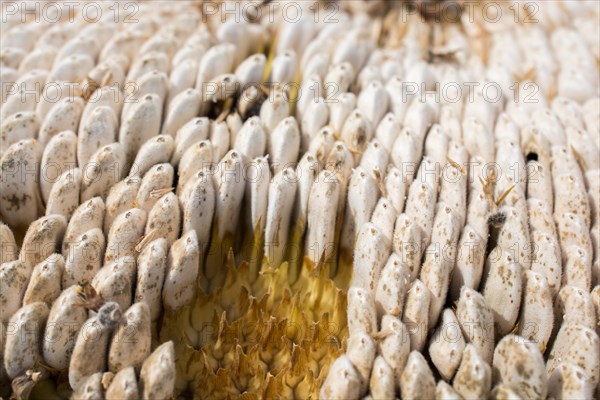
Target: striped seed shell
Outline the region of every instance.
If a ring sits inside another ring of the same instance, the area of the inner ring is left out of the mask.
[[[469,343],[466,346],[462,355],[462,360],[454,378],[453,387],[456,392],[464,398],[485,398],[490,392],[492,381],[492,372],[490,366],[482,357],[474,345]]]
[[[174,310],[182,307],[191,302],[195,296],[198,276],[199,254],[199,248],[198,239],[194,230],[188,232],[179,239],[173,243],[170,249],[167,261],[167,270],[163,290],[163,301],[166,306]]]
[[[73,351],[80,327],[84,324],[87,318],[87,310],[79,305],[81,300],[80,295],[82,289],[77,284],[66,288],[54,302],[50,310],[45,330],[45,339],[42,344],[42,349],[44,361],[51,367],[61,371],[68,368],[70,359]]]
[[[32,304],[39,301],[44,302],[48,305],[51,306],[61,292],[61,279],[65,264],[65,260],[63,256],[59,254],[53,254],[34,267],[27,289],[23,298],[23,305]]]
[[[399,380],[400,392],[403,399],[431,399],[435,398],[436,383],[431,370],[426,361],[419,351],[413,350],[408,357],[408,360]]]
[[[174,391],[176,374],[175,365],[175,352],[173,342],[169,341],[158,346],[144,362],[140,371],[139,386],[142,393],[142,399],[146,400],[157,399],[166,399],[170,397]]]
[[[81,190],[81,202],[85,202],[93,197],[99,196],[105,199],[109,193],[110,189],[126,175],[127,169],[125,164],[126,160],[124,147],[119,143],[113,143],[98,149],[91,157],[87,168],[82,171],[83,175]]]
[[[15,327],[17,331],[12,334],[7,334],[4,350],[4,365],[7,374],[11,379],[24,372],[35,367],[36,364],[41,361],[40,349],[44,338],[43,331],[49,312],[47,305],[41,301],[24,306],[17,311],[10,319],[10,325]]]
[[[537,345],[529,342],[521,337],[512,334],[504,337],[498,343],[494,352],[493,367],[494,381],[503,383],[512,388],[518,393],[525,398],[545,398],[547,394],[547,374],[542,353]]]
[[[141,368],[143,361],[151,354],[151,325],[150,312],[148,306],[145,302],[139,302],[134,304],[123,314],[123,318],[120,323],[116,328],[110,344],[110,349],[108,353],[108,365],[109,371],[116,373],[124,368],[132,366],[137,369]]]
[[[120,321],[122,317],[122,313],[118,304],[109,300],[100,309],[97,314],[89,318],[83,325],[79,331],[70,361],[68,374],[70,386],[76,390],[84,383],[86,378],[91,375],[100,372],[104,372],[106,367],[108,352],[106,351],[113,329]]]

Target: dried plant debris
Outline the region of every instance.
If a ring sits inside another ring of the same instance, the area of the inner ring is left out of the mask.
[[[0,323],[0,398],[23,399],[321,398],[325,399],[600,398],[600,68],[599,9],[596,1],[509,2],[432,0],[274,1],[227,1],[97,3],[95,18],[89,4],[57,5],[62,17],[50,20],[47,7],[33,9],[25,4],[3,7],[0,56]]]

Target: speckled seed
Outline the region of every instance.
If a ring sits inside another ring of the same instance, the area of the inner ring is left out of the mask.
[[[428,332],[428,317],[430,298],[429,291],[425,285],[417,278],[412,284],[408,291],[404,308],[402,320],[409,332],[411,349],[421,351],[425,345]]]
[[[148,214],[148,216],[145,231],[145,235],[151,235],[154,230],[159,234],[167,239],[170,246],[179,236],[181,224],[181,212],[178,199],[174,193],[170,192],[161,197]]]
[[[374,135],[372,123],[369,120],[359,109],[356,109],[350,113],[344,124],[341,131],[340,136],[343,141],[350,150],[354,152],[360,152],[365,150],[369,142]]]
[[[558,178],[562,175],[568,175],[572,177],[572,184],[579,188],[585,188],[585,183],[582,172],[573,153],[567,147],[561,146],[552,146],[551,150],[552,162],[552,166],[551,173],[554,187],[558,189]],[[567,212],[559,210],[555,204],[555,212]],[[556,200],[556,196],[559,196],[560,191],[555,191],[555,202]]]
[[[162,134],[168,134],[175,136],[179,129],[186,124],[186,122],[195,117],[199,113],[202,100],[202,95],[199,89],[190,88],[176,95],[169,104],[162,128]]]
[[[450,308],[443,311],[441,321],[429,342],[429,354],[434,365],[444,380],[450,381],[460,364],[466,344],[457,319],[454,313]]]
[[[291,167],[295,168],[298,157],[300,146],[300,133],[298,125],[294,117],[288,117],[280,121],[269,136],[268,150],[272,165],[274,169],[275,174],[287,167]]]
[[[519,314],[522,290],[522,282],[521,277],[523,270],[519,263],[515,262],[511,254],[504,251],[497,246],[490,254],[486,261],[485,269],[488,273],[483,285],[483,293],[486,303],[492,311],[494,316],[495,332],[503,336],[512,330]]]
[[[0,308],[0,321],[4,322],[9,321],[10,318],[21,306],[24,295],[33,270],[33,264],[24,263],[19,260],[16,260],[0,264],[0,304],[3,304]]]
[[[238,133],[233,148],[244,156],[246,160],[250,160],[260,156],[264,155],[267,142],[267,136],[263,128],[259,117],[252,117],[246,121]]]
[[[108,353],[106,350],[113,330],[118,324],[123,316],[119,304],[109,301],[101,307],[98,313],[87,320],[82,326],[78,334],[70,361],[68,374],[71,387],[76,390],[84,383],[85,378],[95,373],[104,372],[106,367]]]
[[[51,215],[40,218],[32,223],[28,229],[22,244],[20,255],[20,260],[33,266],[41,262],[49,256],[59,250],[64,236],[67,224],[65,218],[60,215]]]
[[[461,362],[454,379],[453,386],[456,392],[464,398],[486,398],[490,391],[492,382],[492,372],[490,366],[481,356],[473,344],[467,344],[463,353]]]
[[[98,294],[108,301],[116,302],[122,309],[126,309],[132,304],[133,292],[133,286],[135,282],[136,274],[136,259],[130,256],[124,256],[111,263],[105,263],[93,279],[91,283]]]
[[[486,363],[491,363],[494,347],[494,316],[492,311],[486,303],[485,298],[479,293],[474,290],[467,287],[463,287],[457,304],[456,315],[465,338],[474,345],[478,352]]]
[[[360,332],[364,332],[371,334],[377,331],[377,315],[373,297],[364,289],[355,287],[351,287],[348,291],[348,327],[350,335]]]
[[[43,151],[40,168],[40,187],[43,200],[47,203],[49,200],[49,196],[52,188],[58,181],[63,173],[74,170],[77,167],[76,160],[77,137],[73,131],[63,131],[50,139]]]
[[[23,305],[31,304],[39,301],[44,302],[50,307],[54,301],[61,293],[61,279],[65,264],[63,256],[59,254],[53,254],[35,266],[32,273],[27,289],[23,298]]]
[[[180,239],[173,243],[169,252],[167,263],[167,273],[165,279],[163,290],[163,299],[165,306],[175,310],[188,304],[195,297],[198,276],[199,252],[199,246],[196,232],[192,230],[183,235]]]
[[[588,195],[582,182],[580,183],[575,179],[573,175],[566,174],[562,174],[558,176],[553,176],[554,180],[554,185],[557,189],[554,196],[555,212],[559,214],[566,213],[566,212],[575,214],[579,216],[588,228],[591,226],[591,222],[590,207],[588,199]]]
[[[137,207],[149,212],[161,196],[172,190],[174,179],[174,170],[171,164],[167,163],[155,165],[149,169],[142,179],[136,198]]]
[[[381,355],[378,355],[373,363],[371,377],[369,387],[371,395],[375,399],[393,398],[396,384],[396,380],[392,369]]]
[[[240,206],[244,196],[245,183],[242,170],[243,164],[243,156],[239,151],[231,150],[225,156],[218,164],[214,182],[217,194],[216,199],[216,220],[218,230],[217,234],[218,239],[222,240],[226,234],[232,234],[235,230],[238,220],[240,210]]]
[[[229,150],[232,143],[235,143],[235,141],[232,137],[232,133],[228,118],[228,122],[223,121],[219,122],[213,121],[210,128],[210,140],[213,146],[213,163],[216,164],[224,157]]]
[[[70,131],[77,132],[81,115],[84,107],[84,102],[82,98],[78,97],[73,98],[69,97],[61,100],[53,106],[43,120],[38,135],[41,146],[46,146],[52,137],[63,131]]]
[[[192,230],[196,231],[198,238],[201,253],[203,255],[209,243],[211,232],[211,226],[215,208],[215,194],[214,183],[207,171],[197,171],[195,176],[187,184],[178,198],[183,216],[183,232],[186,233]]]
[[[9,226],[4,224],[0,222],[0,242],[2,245],[2,251],[0,254],[0,264],[7,262],[16,260],[18,256],[18,249],[13,232],[12,231]]]
[[[562,284],[563,286],[568,285],[580,288],[588,292],[591,290],[592,282],[592,256],[584,249],[578,246],[569,246],[566,250],[565,256],[567,261],[564,263]]]
[[[487,241],[478,234],[470,225],[466,225],[464,228],[458,244],[455,268],[452,272],[450,287],[450,295],[452,299],[459,299],[461,288],[464,286],[474,289],[478,288],[482,277],[486,251]]]
[[[168,79],[166,74],[155,70],[145,73],[136,80],[134,85],[132,88],[131,84],[126,87],[128,98],[124,103],[121,115],[122,123],[135,112],[135,107],[143,103],[148,95],[156,96],[156,100],[160,111],[162,112],[164,103],[168,89]]]
[[[523,275],[524,284],[523,289],[523,294],[518,325],[518,335],[538,346],[542,352],[544,352],[551,337],[554,320],[552,304],[552,293],[544,275],[528,270]]]
[[[401,170],[395,167],[391,167],[387,172],[384,182],[384,186],[388,197],[392,203],[397,212],[400,213],[404,210],[404,206],[406,197],[406,192],[407,186],[404,179],[403,179]]]
[[[31,368],[41,361],[40,349],[43,338],[43,329],[46,323],[49,311],[47,305],[42,302],[37,302],[21,307],[11,318],[9,324],[15,328],[16,332],[7,335],[4,350],[4,365],[7,374],[11,379]]]
[[[117,372],[106,391],[105,396],[106,400],[136,400],[140,398],[135,371],[132,367],[127,367]]]
[[[142,145],[148,140],[158,134],[160,130],[160,124],[162,112],[162,105],[158,96],[154,94],[145,95],[138,103],[133,104],[127,114],[123,118],[119,133],[119,141],[122,145],[126,158],[126,166],[130,166],[133,162],[137,153]]]
[[[497,246],[511,253],[515,262],[520,264],[523,269],[530,269],[532,260],[532,251],[530,239],[529,229],[527,221],[527,215],[522,215],[516,207],[504,206],[500,210],[506,217],[504,224],[500,228],[497,239]]]
[[[147,218],[147,214],[144,210],[137,208],[133,208],[117,216],[107,236],[107,243],[105,256],[104,260],[105,264],[112,262],[122,257],[129,256],[136,256],[137,253],[135,249],[144,234]]]
[[[547,375],[543,357],[538,346],[525,340],[521,337],[514,335],[507,335],[502,338],[497,345],[494,354],[493,365],[494,381],[503,383],[511,387],[525,398],[546,398],[547,392]]]
[[[293,208],[293,204],[298,184],[297,177],[293,168],[288,167],[275,175],[269,187],[267,212],[266,217],[264,253],[271,265],[278,266],[283,262],[287,248],[289,228],[290,220]]]
[[[175,136],[175,148],[171,160],[171,164],[176,168],[181,158],[187,149],[196,143],[209,138],[210,130],[210,123],[208,118],[202,117],[203,118],[198,117],[190,120],[178,130]]]
[[[569,398],[573,399],[594,398],[594,388],[592,382],[585,370],[570,362],[566,362],[558,365],[558,367],[552,372],[548,378],[548,396],[557,399],[565,399]]]
[[[557,332],[562,323],[577,324],[582,325],[590,329],[595,329],[596,325],[595,309],[591,298],[589,292],[577,287],[569,286],[562,287],[555,300],[554,308],[555,328],[554,332]]]
[[[140,373],[140,380],[139,385],[143,400],[165,400],[171,397],[175,387],[175,379],[176,375],[175,364],[175,355],[173,342],[169,341],[162,344],[154,350],[150,356],[143,363]]]
[[[536,161],[529,161],[527,164],[527,199],[535,198],[541,200],[549,210],[554,210],[554,199],[552,185],[552,181],[550,175],[550,171],[545,168],[542,164]]]
[[[575,323],[563,323],[555,339],[547,359],[546,368],[548,374],[552,374],[555,369],[563,362],[569,362],[579,366],[584,369],[590,380],[594,388],[600,380],[600,341],[596,332],[582,325]]]
[[[77,137],[77,161],[81,169],[85,170],[88,163],[94,154],[100,147],[108,145],[114,142],[117,138],[117,134],[119,126],[119,121],[114,109],[110,106],[104,106],[102,105],[95,108],[82,118]]]
[[[536,250],[533,255],[531,270],[543,275],[547,281],[553,299],[560,289],[562,273],[561,262],[560,247],[557,239],[553,236],[544,232],[538,231],[533,231],[531,235],[532,239],[532,248]]]
[[[335,360],[330,367],[328,374],[319,392],[319,398],[328,399],[337,399],[339,400],[359,397],[361,392],[361,380],[360,376],[348,358],[344,354]]]
[[[74,169],[63,172],[51,189],[46,206],[46,215],[59,214],[68,219],[79,205],[79,196],[82,178],[81,172],[79,168],[72,168]]]
[[[375,136],[384,148],[390,153],[392,152],[393,145],[400,132],[401,128],[401,122],[392,112],[388,112],[381,120],[377,126],[375,132]]]
[[[400,214],[396,220],[393,238],[393,245],[394,251],[402,257],[402,261],[405,262],[411,274],[407,277],[410,283],[418,277],[420,270],[422,250],[421,243],[421,231],[414,221],[406,214]]]
[[[361,392],[365,393],[369,385],[369,379],[373,365],[377,350],[376,345],[370,335],[364,332],[356,332],[354,335],[350,336],[348,340],[346,356],[355,368],[361,380]]]
[[[34,112],[21,112],[12,115],[2,122],[0,126],[0,156],[3,156],[7,149],[12,145],[20,140],[35,139],[41,123]]]
[[[62,276],[62,283],[65,288],[75,284],[82,284],[86,282],[90,283],[102,265],[104,252],[106,243],[102,230],[98,228],[94,228],[82,234],[69,244],[69,249],[66,255],[66,261],[63,275]]]
[[[466,224],[471,226],[477,234],[483,238],[488,238],[489,226],[488,221],[489,215],[488,213],[490,205],[488,200],[481,190],[479,189],[478,195],[470,196],[469,200],[468,200]]]
[[[441,188],[438,201],[447,204],[453,211],[458,219],[458,223],[460,226],[464,226],[466,220],[467,208],[467,199],[466,195],[467,191],[467,177],[462,174],[457,168],[447,163],[441,172]]]
[[[136,197],[141,185],[141,179],[138,177],[128,177],[115,184],[110,190],[106,200],[106,214],[103,220],[103,230],[108,233],[112,225],[117,216],[133,207],[136,203]]]
[[[81,287],[74,285],[65,289],[56,300],[53,304],[49,314],[45,330],[45,339],[42,344],[42,349],[44,360],[49,366],[58,370],[63,370],[68,368],[71,356],[80,327],[83,325],[87,318],[87,312],[85,308],[80,306],[81,298],[80,299]]]
[[[585,250],[589,254],[593,254],[593,249],[590,235],[581,217],[575,214],[566,213],[564,214],[555,214],[556,223],[558,230],[561,252],[563,263],[567,261],[566,257],[567,253],[567,249],[571,246],[578,246]]]
[[[410,353],[408,360],[399,381],[401,395],[403,399],[431,399],[435,398],[435,391],[436,385],[432,372],[427,363],[427,362],[419,352],[415,350]]]
[[[375,302],[379,319],[384,315],[392,315],[401,318],[407,289],[408,281],[407,276],[409,272],[408,267],[402,261],[400,256],[395,253],[392,253],[382,271],[375,294]]]
[[[141,368],[143,361],[150,355],[151,335],[151,327],[150,312],[148,306],[145,302],[134,303],[125,313],[119,325],[116,329],[111,341],[108,357],[108,366],[110,371],[115,373],[127,367],[131,366],[137,369]]]
[[[83,126],[82,124],[88,120],[90,114],[94,112],[96,108],[107,106],[113,110],[115,118],[117,119],[117,123],[116,127],[118,127],[118,119],[117,117],[121,115],[124,99],[128,97],[121,92],[120,88],[113,86],[105,86],[97,89],[94,93],[92,97],[88,102],[85,107],[81,117],[80,130]]]
[[[70,244],[75,242],[78,237],[89,230],[96,228],[102,230],[102,226],[105,218],[105,204],[101,197],[95,197],[81,204],[73,213],[67,227],[62,246],[62,252],[66,259],[67,259]]]
[[[347,212],[345,213],[344,220],[340,242],[343,250],[350,253],[355,247],[355,241],[357,240],[360,228],[371,219],[371,215],[379,197],[379,191],[375,177],[371,171],[366,171],[362,167],[358,167],[353,171],[348,185],[347,204]]]
[[[371,217],[371,221],[385,236],[387,243],[392,244],[394,228],[395,222],[398,214],[395,208],[387,197],[381,197],[377,203]]]
[[[99,400],[104,398],[104,389],[102,383],[104,373],[98,372],[93,374],[82,379],[80,384],[72,394],[72,400]]]
[[[437,193],[427,184],[415,180],[411,185],[408,194],[405,213],[415,222],[420,229],[421,251],[423,251],[429,244],[433,227],[433,222],[434,218]]]
[[[338,95],[337,98],[338,101],[328,102],[327,104],[329,108],[329,123],[334,132],[341,132],[345,121],[350,114],[355,108],[357,99],[355,94],[350,92],[346,92]]]
[[[162,289],[165,277],[167,265],[167,258],[169,247],[165,238],[159,238],[146,245],[138,257],[137,262],[137,276],[135,296],[135,302],[144,302],[149,306],[150,318],[153,322],[159,317],[162,310]]]
[[[164,163],[168,163],[174,151],[174,140],[172,136],[168,135],[159,135],[150,139],[143,144],[137,154],[129,172],[129,176],[143,176],[153,165]]]
[[[437,385],[435,395],[436,399],[445,400],[458,400],[463,398],[454,390],[454,388],[444,381],[440,380]]]
[[[366,290],[374,297],[381,272],[389,256],[391,244],[380,229],[370,223],[364,223],[359,231],[354,252],[354,270],[352,286],[360,287]]]
[[[381,321],[381,329],[378,333],[381,338],[378,344],[378,353],[381,354],[387,363],[392,369],[395,377],[395,381],[398,382],[402,380],[402,374],[407,363],[410,351],[409,334],[406,326],[396,317],[389,315],[385,315]]]
[[[38,217],[38,204],[41,198],[38,185],[38,173],[37,168],[39,157],[36,141],[32,139],[17,142],[4,151],[1,162],[2,179],[0,183],[0,211],[3,221],[12,227],[26,227]]]
[[[186,151],[180,161],[178,168],[178,175],[177,192],[179,195],[188,182],[193,179],[197,172],[201,170],[209,170],[213,164],[213,148],[211,142],[207,140],[204,140],[193,145]]]
[[[99,196],[105,199],[113,186],[123,178],[127,171],[125,163],[126,160],[123,146],[119,143],[113,143],[97,150],[91,157],[85,170],[82,170],[83,176],[81,191],[81,201],[84,202],[93,197]]]
[[[2,105],[2,108],[0,112],[0,120],[5,121],[11,116],[19,112],[34,112],[40,95],[41,89],[43,88],[47,78],[48,72],[42,69],[34,70],[24,75],[16,82],[21,89],[19,92],[8,96],[6,100]]]

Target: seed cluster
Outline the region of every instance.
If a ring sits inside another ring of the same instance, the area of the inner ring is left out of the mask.
[[[600,158],[599,5],[595,2],[491,3],[502,10],[498,19],[488,16],[490,2],[450,2],[464,13],[453,21],[444,20],[447,2],[368,1],[256,3],[252,13],[242,2],[134,2],[135,19],[115,14],[113,3],[96,3],[102,16],[92,23],[81,4],[59,21],[49,22],[3,9],[1,64],[0,301],[1,340],[0,395],[21,398],[165,399],[179,396],[205,398],[321,398],[325,399],[587,398],[600,397]],[[289,5],[300,10],[299,18],[290,18]]]

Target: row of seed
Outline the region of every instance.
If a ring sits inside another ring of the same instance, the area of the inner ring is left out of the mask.
[[[597,237],[598,215],[590,216],[590,203],[599,205],[598,176],[598,149],[593,134],[586,133],[581,108],[575,101],[560,97],[552,101],[552,110],[537,106],[530,120],[519,120],[523,125],[521,133],[509,114],[498,114],[499,110],[478,98],[464,107],[462,127],[448,108],[440,118],[443,127],[434,124],[427,133],[425,154],[415,181],[410,185],[405,212],[398,217],[395,228],[378,224],[377,196],[369,198],[368,193],[377,193],[373,186],[355,198],[362,224],[356,243],[354,262],[354,282],[348,296],[348,316],[350,336],[347,353],[334,362],[320,395],[327,398],[356,398],[368,392],[372,398],[391,398],[399,388],[402,398],[480,398],[488,396],[493,381],[499,385],[493,391],[499,396],[509,391],[528,398],[544,398],[548,392],[557,398],[573,396],[589,398],[598,384],[600,344],[594,330],[598,322],[598,253],[593,251],[588,231]],[[427,180],[424,164],[442,165],[448,160],[453,167],[451,174],[457,175],[467,160],[466,149],[478,166],[495,160],[504,174],[494,185],[478,179],[489,175],[475,167],[467,193],[466,180],[444,179],[440,189],[436,189],[439,175]],[[450,299],[459,300],[455,309],[444,309],[439,325],[429,340],[429,357],[443,379],[437,386],[426,359],[421,355],[428,336],[428,327],[435,327],[449,291]],[[488,216],[498,212],[494,199],[511,189],[499,210],[504,219],[499,230],[488,232]],[[432,195],[419,198],[431,200],[411,209],[410,203],[414,185],[428,186]],[[439,253],[439,244],[454,246],[458,242],[458,257],[442,257]],[[552,336],[554,343],[547,360],[548,380],[542,355]],[[528,152],[537,153],[542,162],[525,163],[523,155]],[[590,114],[588,130],[599,132],[594,113]],[[489,232],[497,247],[485,256]],[[505,173],[516,166],[520,168],[517,182]],[[413,245],[422,241],[425,236],[424,262],[420,265],[421,247]],[[592,179],[575,181],[573,175],[582,175],[581,169]],[[492,379],[491,360],[499,375]],[[561,260],[560,248],[568,248],[566,257]],[[599,101],[595,97],[586,108],[591,109]],[[503,340],[494,347],[494,333]],[[389,257],[391,231],[394,252]],[[508,335],[516,325],[519,336]],[[426,150],[429,139],[433,151]],[[372,212],[372,224],[366,222]],[[580,219],[587,216],[587,225]],[[452,134],[457,125],[458,135]]]

